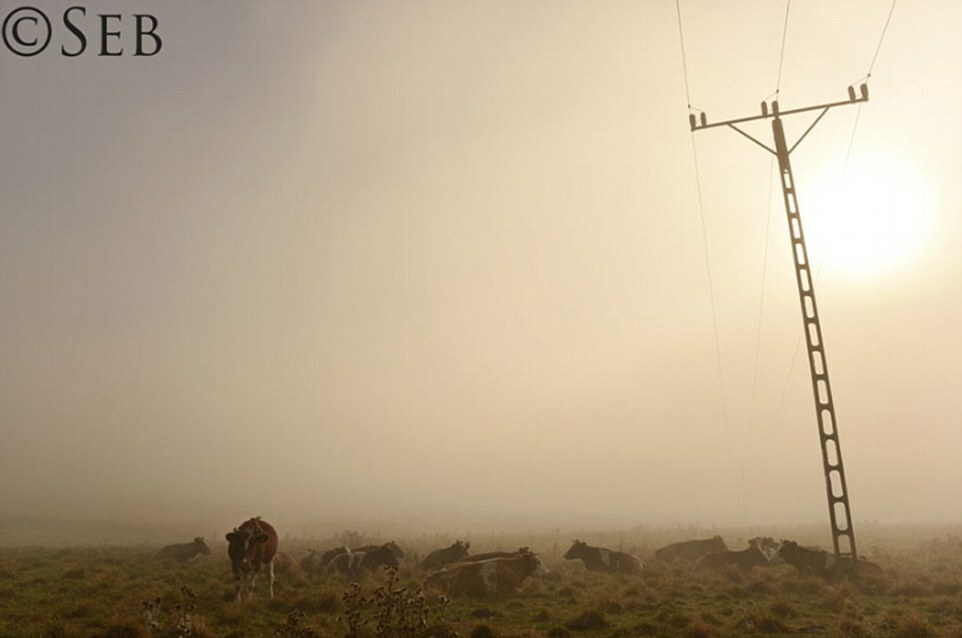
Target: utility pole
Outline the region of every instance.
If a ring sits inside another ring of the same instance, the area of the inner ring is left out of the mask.
[[[708,123],[706,114],[702,112],[699,119],[693,114],[688,115],[692,132],[714,127],[727,126],[776,156],[779,166],[780,181],[785,205],[807,348],[818,425],[834,548],[836,557],[851,560],[851,566],[857,565],[857,552],[834,406],[812,276],[796,194],[796,187],[789,156],[820,120],[831,108],[868,101],[868,86],[862,83],[857,97],[854,86],[848,87],[848,100],[782,111],[777,100],[772,102],[770,111],[766,102],[761,102],[761,114],[722,122]],[[821,111],[812,123],[790,148],[787,143],[782,122],[782,117],[812,111]],[[771,118],[775,149],[770,148],[735,125],[741,123]]]

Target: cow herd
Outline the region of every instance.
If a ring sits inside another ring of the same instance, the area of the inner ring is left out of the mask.
[[[278,537],[275,529],[258,516],[244,522],[226,535],[232,572],[237,585],[236,600],[252,599],[255,579],[263,570],[268,575],[270,595],[273,599],[275,574],[294,569],[297,564],[306,575],[337,574],[353,578],[389,567],[398,568],[406,553],[394,542],[353,548],[343,546],[323,551],[310,550],[298,563],[289,555],[278,551]],[[663,564],[688,564],[697,572],[747,571],[779,564],[789,565],[802,573],[829,578],[856,571],[860,574],[877,575],[882,571],[878,565],[864,560],[852,563],[820,549],[799,546],[796,542],[788,540],[779,542],[767,537],[752,538],[745,549],[731,551],[719,535],[712,538],[673,543],[654,551],[656,561]],[[424,584],[457,596],[477,596],[517,593],[528,577],[550,573],[537,554],[527,547],[520,547],[517,551],[470,554],[470,542],[458,540],[450,546],[430,552],[418,565],[425,572]],[[635,574],[643,571],[644,565],[638,557],[628,553],[590,545],[576,539],[563,557],[567,560],[580,560],[588,571],[615,574]],[[197,537],[192,543],[163,547],[156,558],[184,562],[203,554],[212,554],[205,538]]]

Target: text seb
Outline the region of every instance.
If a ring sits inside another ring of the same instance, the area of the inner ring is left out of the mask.
[[[101,56],[117,56],[130,55],[147,57],[157,55],[163,47],[163,41],[158,31],[159,21],[155,15],[147,14],[98,13],[88,16],[87,7],[73,6],[66,9],[61,16],[62,28],[53,29],[50,19],[45,13],[34,7],[21,7],[8,13],[3,22],[3,40],[8,50],[20,56],[29,57],[36,55],[47,49],[53,39],[63,57],[76,57],[89,52]]]

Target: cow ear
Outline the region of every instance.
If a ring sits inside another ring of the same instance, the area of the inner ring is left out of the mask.
[[[225,537],[228,542],[232,542],[236,537],[237,536],[235,532],[230,532],[232,533],[227,533]]]
[[[259,533],[254,536],[253,540],[258,543],[266,543],[268,540],[268,536],[263,533]]]

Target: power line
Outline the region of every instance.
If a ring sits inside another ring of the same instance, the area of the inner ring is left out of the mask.
[[[676,0],[676,7],[677,19],[679,30],[684,77],[686,93],[687,107],[691,110],[691,103],[687,65],[683,30],[680,6],[680,0]]]
[[[897,0],[893,0],[877,46],[870,65],[867,77],[870,77],[878,56],[890,22],[892,17]]]
[[[782,38],[782,42],[780,56],[778,75],[776,87],[776,94],[780,93],[780,84],[782,76],[786,40],[789,18],[791,0],[787,0],[786,7]]]
[[[723,370],[714,287],[710,254],[707,236],[707,228],[696,143],[693,129],[691,135],[691,141],[703,241],[703,245],[708,277],[708,282],[717,367],[724,422],[726,433],[730,430],[730,424]],[[691,103],[682,18],[680,8],[680,0],[676,0],[676,11],[678,23],[685,83],[687,104],[690,113],[694,110]],[[746,517],[745,510],[746,505],[745,492],[744,469],[743,464],[739,462],[741,496],[743,521]],[[729,459],[732,455],[731,441],[726,437]]]

